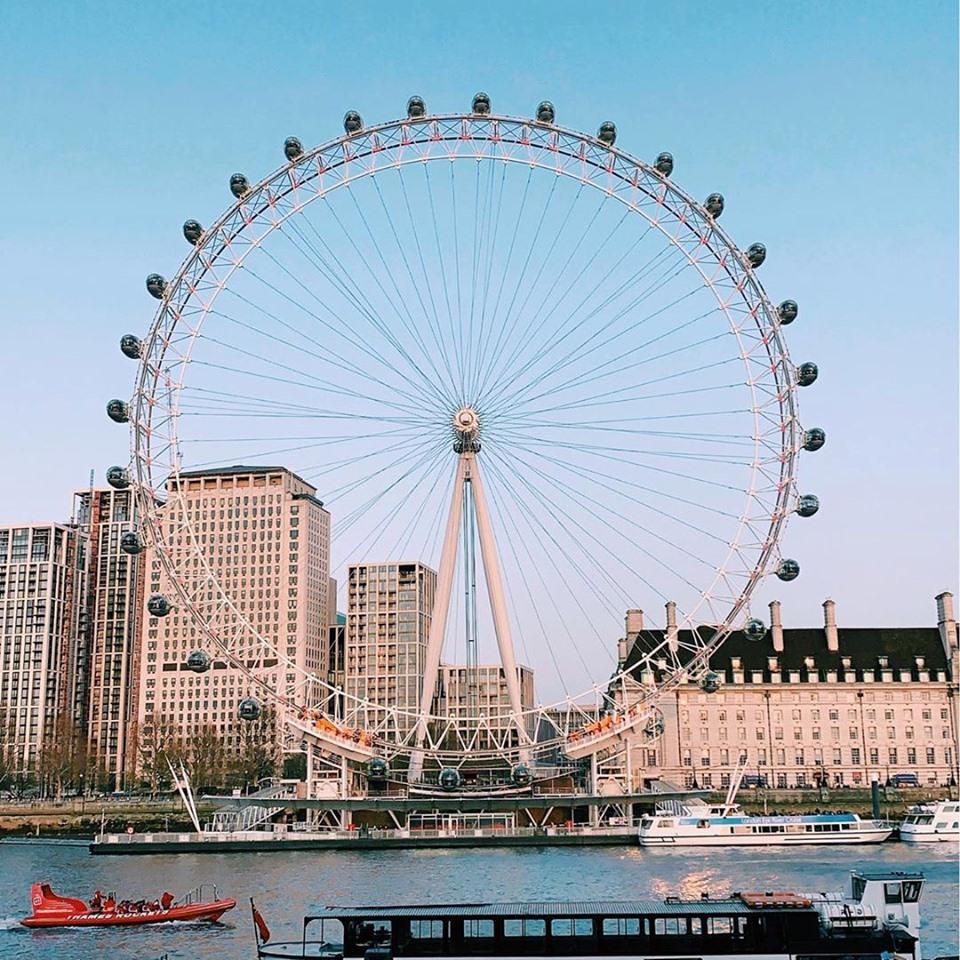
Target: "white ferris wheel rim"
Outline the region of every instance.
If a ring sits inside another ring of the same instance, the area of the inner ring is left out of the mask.
[[[165,491],[179,488],[177,423],[179,397],[203,321],[245,257],[269,235],[311,203],[337,189],[381,171],[426,162],[480,159],[522,164],[567,177],[599,190],[642,216],[682,253],[715,295],[740,348],[753,401],[756,446],[747,498],[748,504],[762,485],[775,488],[775,503],[761,532],[745,510],[728,553],[728,560],[739,551],[745,533],[762,537],[758,560],[723,622],[713,626],[708,640],[694,630],[695,646],[683,662],[662,643],[645,655],[646,664],[659,666],[657,680],[643,685],[638,702],[651,705],[661,694],[703,671],[747,607],[751,595],[779,552],[779,542],[796,489],[796,468],[802,432],[798,421],[793,370],[776,311],[744,254],[697,201],[652,166],[586,134],[534,120],[490,114],[454,113],[391,121],[336,138],[303,153],[252,185],[204,234],[167,285],[143,347],[130,414],[132,457],[139,508],[147,545],[153,546],[180,602],[190,608],[203,635],[223,657],[246,669],[203,615],[166,549],[159,511]],[[328,681],[303,670],[257,630],[210,571],[191,524],[182,524],[206,578],[203,586],[213,586],[242,628],[282,664],[322,690],[335,691]],[[590,696],[596,697],[640,671],[633,665],[579,693],[526,712],[539,717],[566,709],[573,718],[588,716],[579,706]],[[768,436],[779,436],[776,476],[764,468],[758,452]],[[281,693],[251,674],[268,698],[288,709],[310,706],[288,702]],[[376,739],[384,753],[412,751],[413,745]],[[705,600],[725,576],[726,562],[701,595]],[[564,741],[570,731],[558,731],[557,737],[536,743],[539,750]],[[187,347],[173,365],[165,361],[173,343]],[[490,725],[502,720],[522,722],[514,713],[484,717]],[[449,725],[454,718],[430,715],[432,725]],[[420,712],[400,709],[393,714],[421,720]],[[228,262],[234,243],[245,245],[239,257]],[[370,700],[349,697],[357,706],[374,705]],[[450,754],[435,743],[427,754]],[[719,270],[708,278],[704,262]],[[164,456],[171,462],[159,477]],[[691,625],[699,606],[687,614]]]

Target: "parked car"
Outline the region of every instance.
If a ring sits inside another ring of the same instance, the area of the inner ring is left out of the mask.
[[[891,785],[895,787],[919,787],[919,776],[915,773],[907,772],[905,773],[896,773],[890,779]]]

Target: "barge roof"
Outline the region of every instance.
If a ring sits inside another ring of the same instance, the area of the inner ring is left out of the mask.
[[[588,917],[625,918],[649,916],[755,915],[758,911],[736,898],[673,901],[565,901],[480,903],[468,904],[415,904],[384,906],[328,906],[322,911],[311,915],[307,920],[334,919],[354,919],[371,920],[406,919],[541,918],[567,918]],[[790,908],[790,914],[803,913],[804,909]]]

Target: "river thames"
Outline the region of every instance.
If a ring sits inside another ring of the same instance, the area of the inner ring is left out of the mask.
[[[924,848],[895,843],[860,848],[824,847],[723,850],[642,850],[638,848],[574,848],[268,853],[132,857],[93,857],[83,846],[27,842],[0,846],[0,958],[54,958],[86,960],[108,956],[113,960],[237,960],[255,957],[248,899],[254,896],[276,940],[297,937],[302,916],[322,905],[540,899],[657,899],[673,894],[696,898],[704,890],[718,895],[739,889],[834,890],[847,887],[850,868],[920,870],[928,877],[922,901],[922,957],[957,953],[958,849],[951,845]],[[179,895],[200,883],[216,883],[221,894],[236,897],[239,906],[218,925],[163,925],[144,929],[29,931],[16,922],[29,911],[29,884],[35,880],[49,880],[59,893],[88,897],[95,889],[116,890],[120,896],[153,897],[166,888]]]

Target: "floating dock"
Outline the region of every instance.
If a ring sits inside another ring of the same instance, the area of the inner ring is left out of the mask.
[[[334,830],[319,832],[296,829],[280,824],[271,829],[236,832],[205,831],[201,833],[105,834],[99,836],[89,845],[90,853],[101,855],[138,855],[186,853],[268,852],[306,850],[371,850],[425,848],[480,847],[634,845],[638,843],[636,826],[598,827],[586,826],[535,828],[444,830]]]

